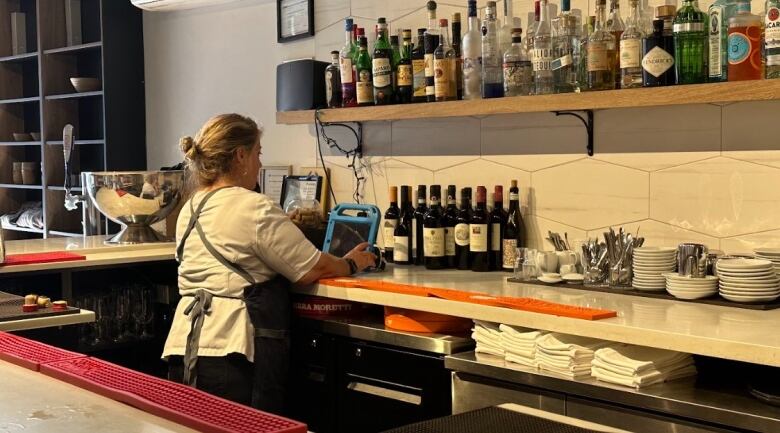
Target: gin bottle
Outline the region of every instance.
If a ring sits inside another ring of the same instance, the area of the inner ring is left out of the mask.
[[[440,19],[440,43],[434,53],[435,94],[436,102],[457,100],[457,96],[456,73],[455,74],[456,58],[455,52],[450,44],[448,32],[448,28],[449,24],[447,19]]]
[[[344,46],[341,50],[339,59],[342,100],[342,107],[353,107],[357,106],[356,91],[356,79],[353,68],[353,62],[355,50],[355,46],[353,43],[353,38],[356,34],[353,24],[353,20],[349,18],[345,20],[346,41]]]
[[[761,17],[750,13],[751,3],[747,0],[742,0],[737,3],[736,14],[729,19],[728,50],[729,56],[728,73],[729,81],[757,80],[762,78],[761,40]]]
[[[663,19],[657,19],[653,21],[653,32],[642,40],[642,48],[643,56],[642,60],[643,76],[643,87],[665,86],[674,84],[674,67],[675,59],[668,49],[669,44],[668,37],[664,35],[665,24]]]
[[[551,22],[548,13],[548,0],[541,0],[540,9],[540,20],[535,32],[534,39],[532,57],[534,76],[534,93],[538,95],[554,93],[553,73],[551,68],[553,43]]]
[[[641,61],[641,46],[644,35],[642,31],[642,10],[639,0],[629,0],[630,10],[626,29],[621,36],[620,45],[620,72],[621,77],[620,88],[629,88],[642,87],[643,83]]]
[[[482,98],[482,58],[481,35],[481,28],[477,12],[477,0],[469,0],[468,5],[468,30],[463,39],[463,65],[462,69],[463,83],[463,99],[470,100]]]
[[[677,79],[677,84],[693,84],[706,82],[708,77],[707,60],[708,55],[707,46],[706,14],[699,10],[695,0],[684,0],[682,6],[677,12],[673,28],[676,60],[675,64]]]
[[[605,16],[606,0],[597,0],[596,5],[597,16],[594,30],[588,39],[587,50],[587,90],[611,90],[615,88],[615,69],[614,58],[611,54],[610,47],[614,47],[616,43],[615,38],[606,28],[605,23]]]
[[[621,17],[619,4],[619,0],[610,0],[610,13],[607,19],[607,30],[615,37],[615,45],[607,48],[610,52],[609,55],[613,58],[612,61],[616,69],[615,78],[616,76],[616,88],[620,88],[621,76],[619,69],[620,67],[620,51],[619,46],[623,32],[625,31],[625,25]]]
[[[514,28],[512,35],[512,44],[503,56],[504,88],[505,96],[525,96],[531,94],[532,76],[532,65],[525,47],[522,43],[522,29]]]
[[[484,98],[492,98],[503,97],[503,85],[502,56],[499,52],[498,29],[496,18],[496,1],[488,1],[485,10],[485,18],[482,27],[482,49],[483,63],[482,74],[483,90],[482,94]]]
[[[767,0],[766,4],[765,27],[765,61],[766,65],[765,76],[768,79],[780,78],[780,0]]]
[[[553,55],[554,59],[551,65],[553,72],[554,85],[556,93],[566,93],[576,91],[576,66],[579,62],[579,46],[580,42],[579,38],[578,25],[576,16],[570,13],[570,0],[561,0],[561,13],[558,18],[558,27],[553,40]]]
[[[728,28],[729,18],[734,15],[735,4],[730,0],[717,0],[708,8],[709,20],[708,31],[709,35],[708,46],[708,52],[709,56],[708,65],[708,76],[709,82],[717,82],[728,81]]]

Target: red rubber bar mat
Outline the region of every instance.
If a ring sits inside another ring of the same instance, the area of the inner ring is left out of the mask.
[[[42,364],[70,359],[85,357],[85,355],[64,350],[31,340],[6,333],[0,331],[0,359],[7,362],[35,371],[39,371]]]
[[[41,367],[41,372],[47,375],[138,408],[144,411],[206,433],[307,433],[307,428],[305,424],[263,412],[210,395],[193,388],[154,377],[93,358],[81,358],[46,364]]]
[[[62,252],[48,252],[46,253],[19,254],[7,255],[4,262],[0,263],[0,266],[6,266],[23,265],[47,263],[62,262],[86,260],[86,256],[72,253]]]

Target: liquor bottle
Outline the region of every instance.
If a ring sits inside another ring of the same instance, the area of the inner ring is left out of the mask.
[[[393,257],[393,263],[401,265],[407,265],[413,263],[413,256],[410,248],[412,244],[412,228],[414,224],[414,211],[411,201],[411,190],[409,186],[401,186],[401,192],[402,204],[401,217],[399,222],[396,226],[394,232]]]
[[[707,59],[708,55],[707,46],[708,31],[704,28],[707,20],[706,14],[700,11],[695,0],[683,0],[683,4],[677,12],[673,25],[675,53],[676,84],[688,84],[703,83],[707,81],[708,76]]]
[[[413,48],[411,58],[413,74],[413,93],[412,102],[427,102],[426,91],[426,64],[425,57],[424,34],[426,29],[422,28],[418,30],[417,42]]]
[[[383,228],[383,235],[385,242],[385,257],[388,262],[393,262],[393,252],[394,234],[400,218],[400,210],[398,207],[398,188],[395,186],[390,187],[389,195],[390,205],[384,215]]]
[[[553,55],[554,59],[551,65],[553,75],[554,87],[555,93],[565,93],[574,92],[577,88],[577,80],[576,67],[579,63],[580,53],[580,46],[579,27],[577,23],[577,17],[571,14],[570,7],[570,0],[561,0],[561,12],[558,18],[558,27],[553,40]]]
[[[499,30],[499,52],[504,53],[512,46],[512,33],[514,28],[519,27],[514,25],[513,0],[503,0],[504,20],[503,24]]]
[[[780,78],[780,0],[768,0],[766,3],[764,39],[765,39],[765,78],[770,79]]]
[[[365,36],[365,29],[363,28],[352,26],[355,30],[355,35],[354,49],[352,59],[352,64],[353,74],[355,77],[355,82],[357,82],[357,62],[360,52],[360,38]]]
[[[494,98],[503,97],[503,84],[502,55],[499,51],[498,28],[496,18],[496,1],[488,1],[485,10],[485,16],[482,26],[482,94],[483,98]]]
[[[641,4],[639,0],[629,0],[630,9],[626,29],[623,33],[620,40],[620,88],[634,88],[643,86],[643,82],[641,60],[641,47],[644,36],[642,29]]]
[[[342,98],[342,107],[352,107],[357,106],[356,91],[356,77],[354,73],[353,64],[354,55],[356,51],[356,47],[353,43],[353,36],[357,33],[353,33],[354,27],[352,18],[345,19],[346,42],[340,53],[340,75]]]
[[[509,208],[506,222],[503,232],[503,244],[502,248],[503,252],[502,268],[506,271],[513,271],[517,255],[517,248],[523,246],[523,222],[520,208],[518,183],[517,180],[512,180],[509,192]]]
[[[374,94],[372,72],[372,62],[371,57],[368,52],[368,42],[364,35],[360,40],[360,53],[356,65],[357,87],[357,102],[359,106],[367,106],[374,105]]]
[[[533,67],[534,94],[538,95],[554,93],[554,83],[552,69],[551,69],[553,41],[552,36],[552,28],[550,20],[548,4],[548,0],[540,0],[540,21],[534,32],[533,50],[531,56]]]
[[[733,16],[735,12],[735,3],[731,0],[717,0],[708,8],[709,23],[708,28],[709,32],[708,47],[709,54],[708,65],[708,82],[719,82],[728,81],[728,40],[729,18]]]
[[[490,259],[491,269],[498,270],[502,269],[503,255],[503,242],[504,228],[506,223],[507,217],[506,211],[503,207],[503,186],[495,186],[493,196],[493,208],[490,214],[490,225],[489,232],[491,236],[490,243]]]
[[[470,269],[470,224],[472,216],[471,200],[472,188],[463,188],[461,191],[461,197],[460,208],[458,212],[455,229],[456,268],[462,270],[466,270]]]
[[[489,220],[486,205],[486,188],[478,185],[476,193],[476,205],[469,223],[469,229],[470,267],[472,271],[481,272],[485,272],[490,271],[489,244],[490,244],[489,227]]]
[[[534,11],[528,13],[528,23],[526,31],[525,40],[526,49],[529,54],[529,56],[533,49],[533,45],[535,30],[540,20],[540,0],[534,0]]]
[[[482,96],[482,74],[481,70],[482,66],[481,27],[477,12],[477,4],[476,0],[469,0],[468,5],[468,31],[465,35],[463,41],[463,64],[462,68],[463,90],[463,99],[469,100],[480,99]]]
[[[669,85],[673,85],[677,83],[677,69],[676,65],[677,59],[675,50],[674,25],[674,21],[677,13],[675,5],[662,5],[656,7],[656,17],[664,20],[664,27],[663,31],[664,41],[664,46],[666,51],[675,58],[675,67],[671,68],[675,71],[670,76],[672,81],[669,82]]]
[[[397,102],[402,104],[411,102],[413,94],[413,72],[412,53],[411,30],[406,29],[402,31],[403,39],[403,46],[397,68]]]
[[[456,59],[455,52],[451,46],[449,40],[448,29],[449,25],[447,19],[440,19],[440,43],[434,53],[434,74],[435,98],[436,102],[457,100],[457,94],[456,71],[455,73]]]
[[[415,222],[412,228],[413,238],[412,249],[414,253],[414,264],[419,265],[424,265],[424,248],[423,227],[425,214],[427,213],[426,186],[424,185],[418,185],[417,196],[417,206],[414,212],[414,218]]]
[[[668,37],[664,36],[664,20],[660,19],[653,20],[653,33],[642,40],[642,48],[643,56],[641,64],[642,65],[643,87],[667,86],[674,84],[674,66],[675,60],[673,55],[667,51]]]
[[[596,16],[588,16],[585,22],[582,26],[582,36],[580,40],[580,55],[579,62],[577,66],[577,83],[579,91],[583,91],[587,90],[588,79],[587,58],[587,53],[588,39],[593,32],[595,26]]]
[[[424,260],[426,269],[443,269],[447,267],[447,259],[445,253],[445,229],[443,223],[443,215],[440,202],[441,194],[441,187],[438,185],[432,185],[430,189],[430,204],[424,218],[423,230],[424,250]]]
[[[443,224],[445,228],[445,254],[447,261],[447,268],[456,268],[456,252],[455,229],[458,222],[458,210],[456,204],[456,189],[455,185],[449,185],[447,189],[447,206],[444,212]]]
[[[398,65],[400,64],[400,60],[401,50],[399,44],[399,37],[396,35],[390,35],[390,45],[392,50],[391,63],[392,71],[391,78],[392,76],[393,99],[393,103],[398,103]]]
[[[340,62],[340,51],[331,51],[332,63],[325,69],[326,99],[328,108],[336,108],[341,107],[341,85],[339,64]]]
[[[587,51],[587,90],[610,90],[615,88],[615,70],[614,59],[611,55],[610,47],[614,47],[616,43],[614,36],[605,28],[605,12],[606,0],[597,0],[596,5],[597,18],[594,30],[588,38]]]
[[[454,70],[455,68],[457,99],[459,100],[463,100],[463,72],[462,74],[463,60],[462,43],[461,34],[462,30],[461,21],[461,13],[454,13],[452,17],[452,47],[455,53],[455,61]]]
[[[612,63],[615,67],[615,88],[620,88],[621,79],[620,66],[620,53],[619,46],[623,32],[625,31],[625,25],[621,17],[619,4],[619,0],[610,0],[610,13],[607,19],[606,26],[607,30],[614,36],[615,43],[616,44],[608,48],[612,57]]]
[[[372,63],[373,67],[372,72],[373,76],[374,98],[375,105],[385,105],[392,104],[393,100],[392,65],[393,52],[387,37],[388,30],[385,18],[378,18],[377,39],[373,53]]]
[[[747,0],[742,0],[737,3],[735,15],[729,19],[728,40],[728,81],[757,80],[762,78],[761,29],[762,22],[760,17],[751,13],[751,3]]]
[[[426,102],[435,102],[435,80],[434,53],[439,44],[440,37],[438,24],[436,16],[437,5],[435,1],[427,1],[427,7],[429,24],[424,37],[425,59],[426,95]]]
[[[527,52],[522,42],[522,29],[516,28],[513,33],[513,43],[504,55],[503,67],[504,75],[504,90],[505,96],[526,96],[530,94],[533,81],[533,68]]]

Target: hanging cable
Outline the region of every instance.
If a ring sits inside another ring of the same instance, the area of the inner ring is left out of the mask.
[[[362,142],[363,132],[361,123],[357,123],[357,131],[352,127],[346,124],[340,123],[325,123],[320,120],[320,110],[315,111],[315,128],[317,136],[317,143],[320,160],[325,170],[329,186],[330,192],[335,204],[338,204],[332,185],[331,179],[326,168],[321,145],[320,136],[324,139],[329,148],[335,149],[344,155],[350,161],[348,166],[352,171],[356,181],[355,191],[353,193],[353,198],[356,203],[360,203],[360,192],[366,179],[363,173],[364,165],[362,162]],[[325,126],[333,126],[345,128],[352,132],[355,138],[356,144],[353,149],[348,150],[340,146],[337,141],[329,137],[325,130]]]

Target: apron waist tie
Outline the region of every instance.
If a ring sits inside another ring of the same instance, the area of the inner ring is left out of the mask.
[[[197,376],[196,372],[200,337],[205,316],[209,314],[213,295],[206,290],[200,289],[195,294],[192,301],[185,310],[183,314],[191,316],[191,328],[188,336],[183,363],[184,365],[183,384],[195,387]]]

